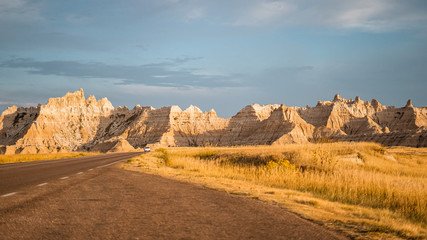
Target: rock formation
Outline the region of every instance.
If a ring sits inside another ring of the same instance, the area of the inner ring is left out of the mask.
[[[413,106],[410,99],[403,108],[387,107],[382,105],[376,100],[364,101],[357,97],[353,100],[347,100],[336,95],[332,101],[319,101],[315,107],[287,107],[283,105],[248,105],[230,119],[219,118],[213,109],[204,113],[197,107],[191,106],[183,111],[177,106],[158,108],[136,106],[130,110],[125,106],[116,108],[105,98],[97,101],[93,95],[85,99],[83,90],[72,93],[68,93],[63,97],[49,99],[48,104],[27,108],[10,107],[0,115],[0,153],[5,154],[73,151],[77,150],[106,152],[129,151],[149,145],[170,146],[199,146],[208,144],[221,146],[299,143],[315,142],[320,139],[331,139],[341,141],[372,141],[387,145],[397,145],[419,147],[427,147],[427,107],[419,108]]]
[[[109,117],[114,108],[106,98],[96,101],[95,97],[91,96],[86,100],[84,96],[83,89],[74,93],[67,93],[64,97],[58,98],[51,98],[46,105],[40,105],[36,108],[16,108],[15,106],[7,109],[0,117],[0,145],[4,145],[3,149],[5,153],[30,153],[49,152],[72,151],[77,149],[81,145],[93,141],[100,123],[103,119]]]
[[[124,139],[114,139],[114,138],[99,143],[93,146],[91,150],[93,151],[105,153],[110,152],[126,152],[133,151],[136,149],[131,145],[130,145],[128,141]]]

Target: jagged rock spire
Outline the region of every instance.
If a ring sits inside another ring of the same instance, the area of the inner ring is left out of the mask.
[[[378,108],[380,105],[380,104],[376,99],[372,99],[371,103],[374,108]]]
[[[362,102],[361,101],[361,100],[359,96],[356,96],[355,100],[353,101],[356,103]]]
[[[409,99],[406,104],[405,107],[413,107],[412,102],[412,101],[413,100]]]
[[[337,93],[334,97],[333,101],[336,102],[336,101],[340,101],[342,99],[340,95],[338,94]]]

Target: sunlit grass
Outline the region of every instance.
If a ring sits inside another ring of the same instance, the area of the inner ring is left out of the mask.
[[[379,215],[377,224],[371,223],[371,231],[376,231],[392,233],[399,237],[412,237],[417,238],[425,234],[427,219],[427,149],[399,148],[387,149],[378,144],[370,143],[327,143],[325,144],[315,144],[272,146],[218,147],[188,148],[171,148],[163,149],[148,156],[142,156],[137,163],[139,167],[148,167],[148,160],[153,161],[153,156],[157,156],[158,163],[151,165],[151,169],[166,167],[179,171],[179,175],[187,175],[193,178],[211,178],[215,181],[241,181],[259,186],[276,189],[290,190],[306,194],[310,194],[310,198],[305,197],[297,201],[318,209],[318,202],[325,201],[363,208],[364,213],[357,217]],[[162,164],[166,155],[168,164]],[[258,190],[247,190],[253,193]],[[402,230],[404,225],[406,230]]]

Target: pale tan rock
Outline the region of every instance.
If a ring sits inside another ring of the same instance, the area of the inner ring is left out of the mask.
[[[12,145],[13,146],[6,146],[4,153],[4,155],[11,155],[16,154],[17,150],[17,147]]]
[[[93,95],[85,99],[83,90],[67,93],[64,97],[49,99],[48,104],[30,108],[9,107],[0,117],[0,153],[5,154],[23,153],[60,152],[77,150],[106,152],[111,151],[131,151],[136,148],[141,149],[148,144],[152,146],[192,146],[215,145],[222,146],[299,143],[305,143],[325,138],[343,141],[373,141],[388,145],[398,145],[422,147],[427,145],[427,108],[415,108],[410,100],[401,108],[383,106],[375,99],[366,102],[357,97],[353,100],[346,100],[337,94],[332,101],[319,101],[315,107],[288,107],[279,104],[261,106],[257,104],[247,106],[230,119],[219,118],[213,109],[204,113],[198,108],[192,105],[183,111],[178,105],[158,109],[136,105],[132,110],[125,106],[115,109],[106,98],[97,101]]]
[[[283,105],[271,112],[270,117],[262,122],[258,128],[248,139],[249,145],[270,144],[299,143],[307,143],[310,138],[312,138],[312,134],[314,130],[314,127],[303,120],[298,113],[295,108],[289,108]]]
[[[390,133],[390,131],[388,127],[386,127],[388,126],[384,127],[382,131],[384,132],[382,133]]]
[[[94,146],[93,146],[91,150],[97,152],[107,153],[107,152],[111,153],[116,152],[130,152],[135,151],[135,148],[131,145],[129,144],[127,140],[118,138],[113,138],[115,139],[111,139],[101,142],[98,143]]]
[[[28,147],[24,147],[21,149],[19,151],[20,154],[37,154],[39,152],[37,148],[34,146],[26,146]]]
[[[209,112],[204,113],[198,108],[194,106],[191,106],[182,112],[171,112],[170,118],[171,130],[167,136],[170,138],[173,137],[175,141],[174,140],[173,146],[200,146],[204,145],[215,144],[219,138],[218,133],[224,129],[228,122],[226,119],[220,118],[218,117],[213,109]],[[173,145],[169,141],[168,145]]]
[[[250,145],[249,141],[250,142],[261,142],[266,140],[264,139],[261,141],[254,141],[253,139],[249,139],[256,130],[261,126],[262,122],[269,118],[274,110],[279,108],[281,105],[267,105],[261,106],[257,104],[249,105],[244,108],[227,122],[226,127],[222,131],[218,131],[220,135],[220,140],[214,144],[223,146],[242,145]],[[258,144],[264,144],[263,142]]]
[[[46,105],[43,105],[36,108],[25,108],[19,109],[13,107],[5,111],[0,118],[1,125],[0,134],[0,143],[7,145],[15,145],[17,149],[23,149],[24,153],[30,146],[33,152],[41,150],[45,152],[55,152],[62,149],[73,150],[78,146],[92,140],[96,133],[101,118],[108,117],[114,108],[106,98],[98,101],[92,96],[85,100],[83,89],[72,93],[67,93],[64,97],[58,98],[51,98]]]
[[[107,151],[109,152],[130,152],[135,151],[135,148],[128,143],[128,141],[121,139],[122,140],[118,140],[110,150]]]

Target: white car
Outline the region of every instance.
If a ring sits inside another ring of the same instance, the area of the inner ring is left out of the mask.
[[[151,152],[151,148],[149,147],[145,147],[144,150],[144,152]]]

